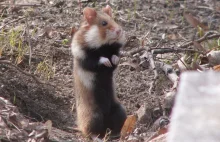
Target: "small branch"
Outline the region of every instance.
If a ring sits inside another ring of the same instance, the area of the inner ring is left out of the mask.
[[[153,58],[153,56],[152,52],[147,52],[148,60],[149,58],[150,65],[154,73],[154,77],[152,82],[150,83],[149,94],[152,94],[152,91],[156,81],[158,78],[158,73],[156,69],[155,62]]]
[[[20,133],[21,131],[14,123],[10,122],[10,124],[14,126]]]
[[[148,52],[148,55],[151,67],[153,69],[155,77],[154,75],[154,79],[157,79],[158,77],[158,73],[156,69],[155,63],[153,58],[153,54],[150,52]]]
[[[188,49],[174,48],[157,48],[159,49],[157,49],[153,48],[149,50],[152,50],[153,54],[162,54],[176,52],[176,53],[183,52],[196,52],[204,55],[205,53],[204,52],[192,49]]]
[[[150,85],[148,93],[149,91],[149,94],[152,94],[152,91],[155,85],[156,80],[154,80],[150,82]]]
[[[31,7],[29,6],[35,7],[39,7],[43,5],[40,4],[13,4],[13,6],[27,7]],[[0,5],[5,6],[11,5],[12,4],[0,3]]]
[[[190,49],[185,49],[189,46],[193,45],[193,41],[189,41],[191,42],[188,42],[182,45],[177,48],[147,48],[147,51],[153,51],[153,54],[162,54],[174,52],[196,52],[204,55],[205,53],[201,51]],[[220,37],[220,33],[218,33],[214,31],[209,31],[211,32],[208,32],[202,37],[199,39],[195,41],[199,43],[200,43],[206,40],[212,39],[214,38],[218,38]],[[121,52],[121,55],[124,56],[131,56],[142,51],[146,50],[146,46],[145,48],[141,47],[138,48],[131,51],[125,52]],[[213,35],[210,35],[211,34]]]
[[[182,58],[177,55],[176,55],[179,60],[184,66],[187,70],[191,70],[190,69],[183,60],[184,60],[184,57],[182,57]],[[178,60],[177,63],[178,65]],[[180,66],[179,67],[180,69]]]
[[[133,56],[135,54],[145,50],[145,48],[141,48],[143,47],[139,48],[138,48],[131,51],[125,52],[120,52],[121,56]]]
[[[148,49],[148,51],[152,51],[152,54],[162,54],[171,53],[176,52],[174,53],[185,52],[190,52],[199,53],[204,55],[205,54],[204,52],[192,49],[188,49],[176,48],[150,48],[152,49]],[[133,55],[142,51],[146,50],[146,48],[138,48],[136,49],[135,49],[131,51],[126,52],[122,52],[120,53],[122,57],[123,56],[133,56]]]
[[[210,7],[202,6],[201,6],[197,6],[198,9],[205,9],[213,11],[216,10]]]
[[[204,36],[197,40],[195,40],[199,43],[203,42],[203,41],[215,38],[219,38],[220,37],[220,33],[215,33],[217,32],[209,31],[211,32],[207,32]],[[178,47],[179,48],[187,48],[189,46],[193,45],[193,41],[191,41]],[[210,35],[211,34],[213,35]]]

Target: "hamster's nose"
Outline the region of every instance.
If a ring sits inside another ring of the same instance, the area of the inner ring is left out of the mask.
[[[119,30],[116,30],[116,34],[119,35],[120,35],[121,31],[121,29],[117,29]]]

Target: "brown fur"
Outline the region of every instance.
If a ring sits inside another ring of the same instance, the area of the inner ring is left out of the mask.
[[[77,60],[74,60],[74,79],[75,93],[77,98],[76,98],[77,116],[77,121],[79,130],[85,135],[89,135],[88,134],[89,131],[87,127],[89,127],[90,123],[90,119],[93,114],[91,113],[93,112],[92,110],[94,105],[93,94],[91,94],[91,91],[86,88],[81,81],[78,74],[77,75],[78,64]],[[81,95],[81,94],[85,94],[86,95]]]
[[[99,119],[96,119],[100,117],[100,121],[104,120],[102,113],[98,112],[96,112],[98,107],[96,103],[94,91],[90,90],[92,88],[86,87],[85,82],[82,82],[82,73],[81,75],[79,74],[80,70],[83,70],[79,64],[80,59],[74,57],[74,82],[76,102],[77,114],[77,119],[78,129],[86,136],[90,135],[90,132],[95,130],[90,130],[90,128],[95,129],[93,128],[100,130],[95,126],[100,125],[96,123],[98,122],[99,123]],[[85,8],[84,13],[84,19],[78,31],[74,34],[75,39],[74,39],[79,45],[80,48],[85,48],[89,47],[88,43],[86,43],[85,39],[85,35],[92,25],[97,25],[99,29],[100,35],[101,36],[96,38],[102,38],[104,42],[105,41],[106,35],[106,31],[107,29],[113,31],[120,26],[112,19],[112,15],[111,11],[108,7],[103,9],[104,12],[100,12],[94,13],[94,9],[89,8]],[[109,119],[113,119],[110,123],[111,124],[118,124],[116,123],[111,122],[114,121],[119,122],[121,126],[121,122],[125,115],[124,114],[125,111],[121,106],[114,93],[110,96],[114,95],[113,98],[113,103],[112,107],[115,107],[111,110],[113,110],[117,107],[116,114],[111,114]],[[102,26],[102,20],[107,21],[108,25],[104,26]],[[98,135],[103,135],[105,134],[104,129],[101,133],[97,134]],[[117,125],[113,127],[118,127],[118,125]],[[94,132],[93,135],[95,134],[96,135],[96,132]],[[121,118],[122,115],[122,119],[118,120]],[[100,123],[104,123],[105,122],[100,122]],[[117,131],[118,133],[118,128]]]

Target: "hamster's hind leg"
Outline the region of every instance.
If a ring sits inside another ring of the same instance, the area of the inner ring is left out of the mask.
[[[120,136],[120,132],[127,117],[126,112],[124,108],[121,104],[115,104],[113,107],[112,105],[111,112],[109,119],[108,127],[111,131],[111,136],[116,137],[114,136],[118,137],[117,136],[119,137]]]

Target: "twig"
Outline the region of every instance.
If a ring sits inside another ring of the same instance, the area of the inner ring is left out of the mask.
[[[148,52],[148,56],[150,63],[151,66],[154,72],[154,76],[155,74],[154,79],[157,79],[158,75],[155,64],[153,57],[153,56],[152,52]]]
[[[11,123],[20,133],[21,131],[15,124],[10,121],[10,125]]]
[[[197,6],[198,9],[204,9],[211,10],[212,11],[216,9],[214,9],[209,7],[203,6]]]
[[[204,36],[197,40],[195,40],[199,43],[203,42],[203,41],[211,39],[220,37],[220,33],[217,33],[213,34],[212,35],[213,32],[212,30],[211,32],[207,32]],[[179,48],[187,48],[189,46],[193,45],[193,41],[191,41],[178,47]],[[211,34],[212,34],[211,36],[210,34]]]
[[[40,4],[13,4],[13,6],[20,6],[23,7],[21,6],[27,7],[25,6],[30,7],[28,6],[36,7],[43,6]],[[5,6],[11,5],[12,4],[0,3],[0,5]]]
[[[148,93],[149,91],[149,94],[151,94],[153,89],[155,85],[155,82],[157,81],[154,80],[151,82],[150,82],[149,86],[150,85],[149,89]]]
[[[12,63],[6,60],[0,60],[0,64],[6,64],[11,66],[18,70],[20,72],[26,75],[27,76],[32,77],[37,83],[42,84],[49,85],[55,87],[57,86],[51,84],[47,84],[47,83],[41,81],[34,75],[28,73],[24,71]]]
[[[0,28],[0,30],[4,28],[5,26],[18,21],[25,18],[25,16],[21,16],[23,17],[20,17],[17,19],[11,21],[2,25]]]
[[[187,39],[179,33],[178,32],[179,37],[186,41],[187,41]]]
[[[131,51],[125,52],[123,52],[119,53],[123,56],[133,56],[133,55],[142,51],[146,50],[146,48],[144,48],[144,41],[147,40],[150,42],[148,38],[147,38],[150,32],[150,31],[142,37],[142,43],[141,47],[135,49]],[[128,38],[125,45],[126,47],[127,45],[131,40],[136,39],[138,38],[135,36],[132,36],[128,37]]]
[[[151,82],[149,90],[149,94],[151,94],[156,81],[158,78],[158,73],[156,69],[155,62],[154,61],[152,52],[149,52],[148,50],[147,54],[150,64],[151,67],[154,73],[154,77],[152,82]]]
[[[152,51],[152,54],[163,54],[177,52],[175,53],[184,52],[194,52],[199,53],[204,55],[205,54],[204,52],[192,49],[188,49],[176,48],[149,48],[148,51]],[[146,48],[139,48],[135,49],[131,51],[126,52],[122,52],[120,53],[122,57],[123,56],[131,56],[142,51],[146,50]]]
[[[133,56],[133,55],[142,51],[146,49],[144,48],[138,48],[131,51],[125,52],[120,52],[121,56]]]
[[[176,48],[156,48],[158,49],[153,48],[149,50],[152,50],[153,54],[162,54],[175,52],[179,53],[177,52],[195,52],[200,53],[204,55],[205,53],[204,52],[192,49],[188,49]]]
[[[177,48],[149,48],[145,47],[144,48],[142,47],[135,49],[131,51],[125,52],[121,52],[121,55],[124,56],[131,56],[142,51],[146,50],[146,48],[147,48],[148,51],[153,51],[153,54],[162,54],[174,52],[195,52],[203,54],[206,54],[201,51],[190,49],[185,49],[186,48],[189,46],[193,45],[193,41],[190,41],[186,43],[182,45],[181,45]],[[220,33],[217,33],[213,31],[209,31],[211,32],[206,33],[203,37],[197,40],[195,40],[199,43],[203,42],[203,41],[211,39],[220,37]],[[185,48],[183,49],[181,48]],[[210,35],[211,34],[213,35]]]
[[[186,65],[184,61],[183,62],[184,57],[182,57],[182,58],[177,55],[176,55],[180,62],[184,65],[187,70],[190,70],[188,66]],[[178,63],[177,62],[177,64],[178,64]]]

